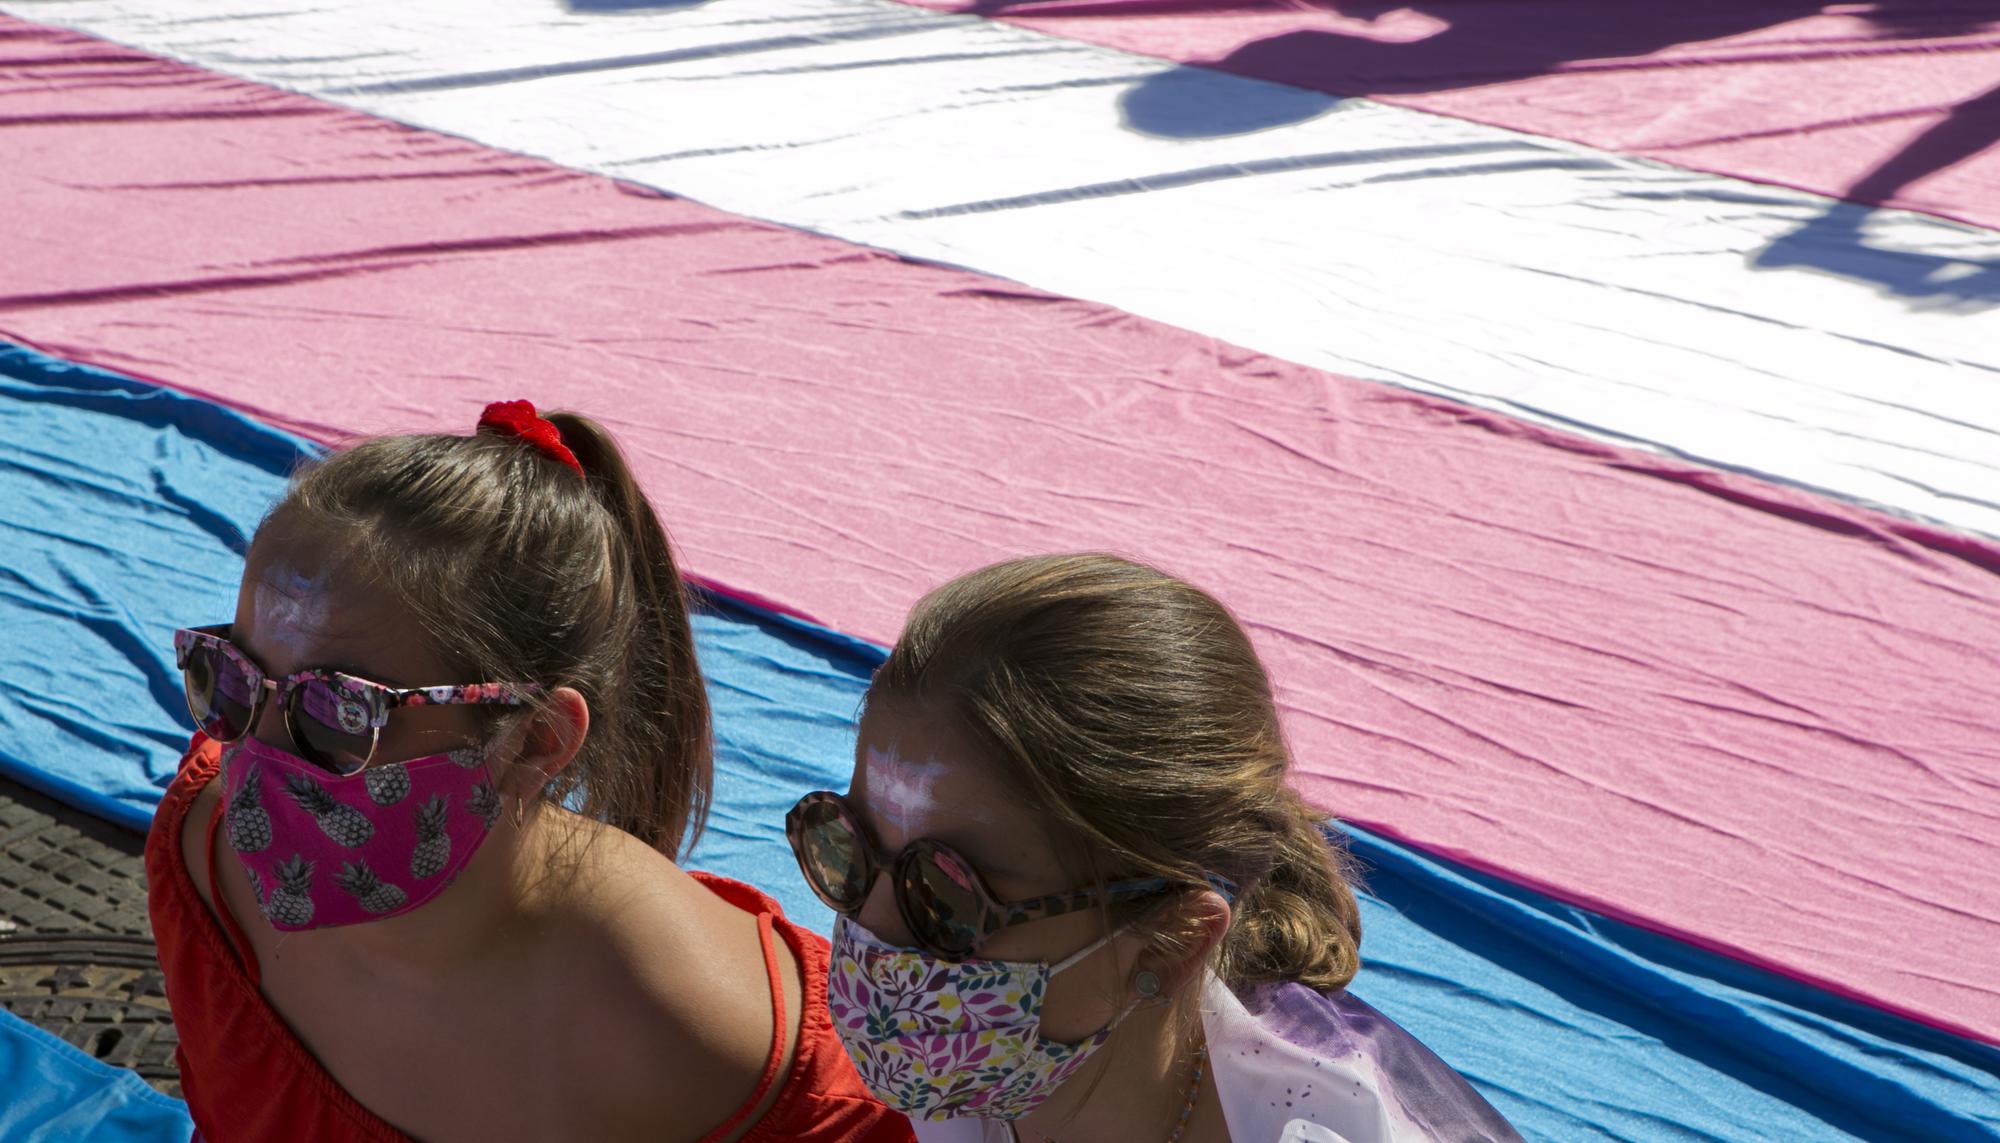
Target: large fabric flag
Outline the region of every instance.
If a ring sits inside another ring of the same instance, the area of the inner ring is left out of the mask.
[[[112,819],[142,825],[179,752],[168,630],[213,617],[232,589],[243,539],[297,460],[359,432],[465,429],[495,396],[587,411],[614,425],[717,611],[702,632],[729,772],[713,837],[691,860],[755,879],[811,918],[777,829],[789,797],[845,780],[853,698],[920,592],[982,562],[1031,551],[1110,547],[1214,587],[1252,629],[1279,685],[1304,793],[1343,822],[1374,872],[1361,992],[1431,1041],[1532,1134],[1554,1138],[1990,1138],[2000,1133],[2000,632],[2000,317],[2000,21],[1970,5],[1689,4],[1642,14],[1559,0],[1283,6],[1098,2],[913,7],[882,0],[364,5],[263,10],[189,1],[15,0],[0,21],[9,81],[0,87],[0,304],[6,461],[0,769]]]

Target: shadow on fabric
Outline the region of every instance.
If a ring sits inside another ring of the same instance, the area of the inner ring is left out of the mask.
[[[1878,211],[1862,204],[1889,201],[1905,187],[1982,153],[2000,139],[2000,85],[1961,103],[1908,146],[1852,185],[1844,196],[1852,202],[1832,204],[1824,213],[1774,242],[1753,260],[1753,266],[1765,269],[1804,268],[1869,282],[1888,294],[1922,301],[1934,308],[1969,310],[2000,305],[2000,258],[1977,259],[1883,249],[1869,244],[1866,227]]]
[[[1607,64],[1646,57],[1668,48],[1727,39],[1824,13],[1829,6],[1819,0],[1723,0],[1665,5],[1608,4],[1598,0],[1302,0],[1298,3],[1226,5],[1250,23],[1263,11],[1309,13],[1336,26],[1287,32],[1244,42],[1220,57],[1188,61],[1196,66],[1340,97],[1422,95],[1517,81],[1557,72],[1581,60]],[[1196,107],[1175,98],[1174,79],[1166,74],[1145,82],[1168,86],[1168,91],[1135,93],[1126,108],[1134,129],[1174,137],[1226,134],[1300,121],[1324,110],[1325,104],[1277,94],[1255,112]],[[1870,29],[1859,40],[1941,39],[1988,28],[1992,14],[1941,0],[1889,0],[1852,15]],[[1096,19],[1203,13],[1221,6],[1211,0],[1086,0],[1070,3],[1029,0],[978,0],[966,11],[989,16]],[[1899,170],[1891,191],[1947,164],[1924,165],[1926,152],[1962,148],[1966,136],[1985,136],[1967,155],[1995,141],[1991,118],[1969,103],[1951,116],[1959,125],[1891,161]],[[1881,199],[1858,185],[1850,196],[1867,202]],[[1674,60],[1680,66],[1704,62],[1699,55]]]

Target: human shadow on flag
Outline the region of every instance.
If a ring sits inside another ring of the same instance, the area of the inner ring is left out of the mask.
[[[1499,85],[1564,72],[1622,72],[1634,69],[1723,66],[1767,46],[1726,41],[1829,13],[1825,0],[1684,0],[1675,4],[1637,5],[1594,0],[1304,0],[1240,4],[1222,0],[973,0],[959,11],[1034,20],[1041,29],[1060,33],[1067,18],[1099,23],[1228,10],[1233,19],[1204,25],[1268,29],[1290,23],[1290,30],[1244,39],[1211,58],[1186,60],[1196,66],[1270,84],[1258,107],[1221,109],[1201,105],[1179,70],[1167,70],[1141,83],[1124,101],[1128,122],[1137,130],[1168,137],[1203,137],[1261,129],[1314,117],[1342,98],[1412,96]],[[1928,49],[1990,29],[1993,21],[1948,0],[1887,0],[1841,16],[1856,22],[1852,36],[1823,31],[1809,51],[1780,39],[1774,48],[1809,58],[1817,51],[1855,51],[1886,42],[1923,41]],[[1678,45],[1687,50],[1653,58]]]
[[[1928,309],[1984,309],[2000,304],[2000,235],[1971,226],[1963,228],[1963,241],[1938,246],[1935,239],[1946,232],[1932,222],[1923,227],[1931,250],[1898,241],[1897,231],[1907,214],[1863,204],[1889,202],[1917,182],[1985,152],[2000,140],[2000,85],[1959,104],[1907,146],[1848,188],[1844,197],[1852,201],[1832,203],[1823,213],[1773,242],[1752,261],[1763,269],[1803,268],[1871,283],[1886,293],[1922,301]]]

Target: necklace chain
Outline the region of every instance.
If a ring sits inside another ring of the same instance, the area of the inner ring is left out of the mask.
[[[1176,1125],[1167,1139],[1166,1143],[1178,1143],[1187,1128],[1199,1097],[1208,1055],[1208,1048],[1205,1041],[1197,1051],[1185,1102]]]
[[[1204,1042],[1196,1052],[1186,1097],[1175,1125],[1165,1143],[1179,1143],[1191,1119],[1201,1091],[1208,1054],[1208,1045]],[[1054,1139],[1044,1135],[1044,1143],[1057,1143]]]

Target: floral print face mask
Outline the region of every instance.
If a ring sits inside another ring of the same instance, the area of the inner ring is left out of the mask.
[[[847,917],[840,917],[834,931],[828,987],[830,1011],[835,1028],[863,1081],[883,1103],[915,1119],[936,1120],[961,1118],[1013,1120],[1037,1108],[1103,1044],[1126,1013],[1078,1044],[1060,1044],[1039,1035],[1041,1011],[1049,980],[1112,940],[1112,933],[1055,964],[988,960],[942,961],[923,952],[887,945]]]
[[[230,847],[247,872],[262,913],[276,930],[299,931],[382,919],[405,913],[435,898],[462,870],[500,817],[501,799],[490,780],[483,747],[472,747],[338,776],[281,749],[246,736],[226,749],[222,760],[224,829]]]

